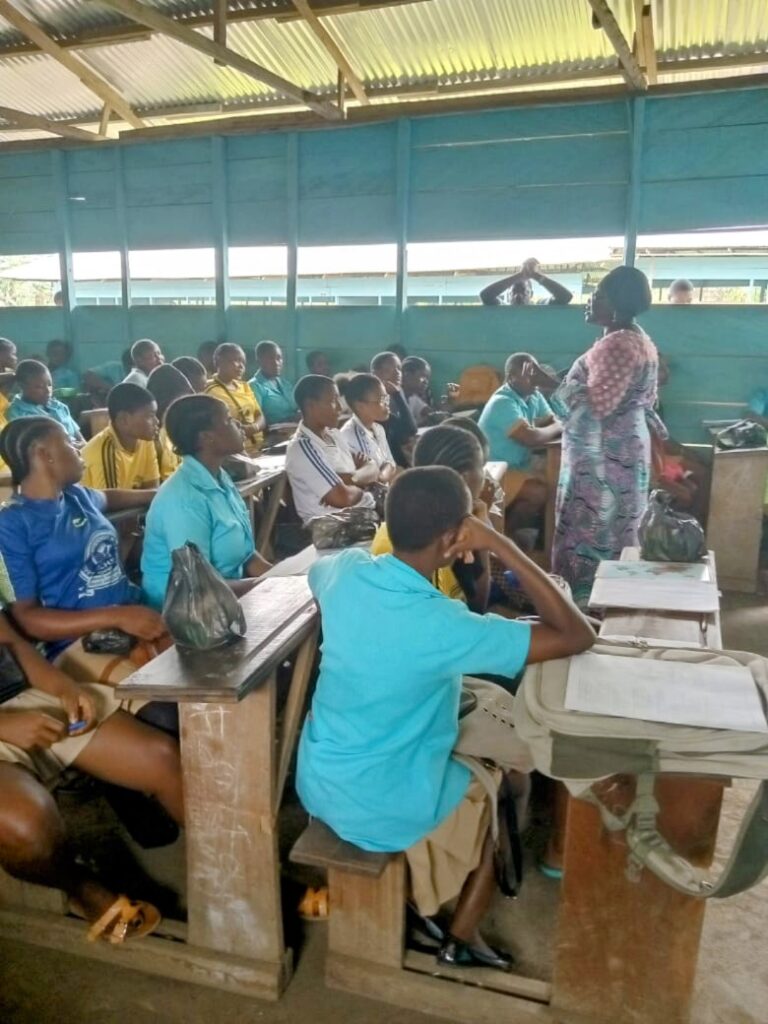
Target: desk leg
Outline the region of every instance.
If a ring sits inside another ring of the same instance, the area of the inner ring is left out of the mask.
[[[560,471],[561,453],[561,448],[559,444],[549,446],[546,451],[546,471],[547,499],[545,509],[544,538],[544,552],[547,564],[551,569],[552,555],[552,550],[555,522],[555,503]]]
[[[271,559],[273,555],[273,532],[276,519],[285,490],[286,479],[284,475],[271,485],[265,498],[262,518],[256,539],[256,548],[264,558]]]
[[[622,833],[612,833],[603,828],[597,809],[579,800],[571,800],[568,813],[563,894],[556,938],[552,1006],[558,1010],[582,1013],[593,1020],[621,1024],[687,1024],[706,902],[676,893],[645,869],[638,884],[629,882],[625,874],[627,848]],[[660,805],[659,828],[674,848],[700,867],[708,867],[714,852],[724,785],[705,779],[658,778],[655,792]]]
[[[290,976],[290,961],[286,959],[282,922],[276,810],[274,804],[277,770],[275,719],[275,681],[273,677],[238,704],[181,704],[181,742],[187,823],[188,935],[191,944],[244,958],[271,962],[278,972],[278,988],[282,988]]]

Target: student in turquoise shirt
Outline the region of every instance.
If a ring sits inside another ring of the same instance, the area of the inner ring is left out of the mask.
[[[46,350],[47,361],[53,383],[54,389],[59,390],[63,389],[78,390],[80,386],[80,377],[76,370],[69,365],[73,354],[71,344],[65,340],[55,339],[48,343]]]
[[[259,369],[249,383],[259,403],[268,425],[298,421],[299,415],[293,396],[293,385],[281,378],[284,359],[280,348],[274,341],[262,341],[255,347],[255,354]]]
[[[486,818],[475,819],[479,835],[460,837],[477,850],[477,857],[464,865],[460,849],[450,850],[445,856],[458,858],[466,870],[452,873],[451,888],[435,881],[440,872],[426,867],[441,856],[436,841],[425,857],[423,844],[455,816],[459,831],[466,826],[466,805],[474,785],[470,770],[451,756],[458,736],[458,711],[463,673],[516,675],[527,662],[563,657],[588,648],[595,638],[590,626],[569,599],[513,543],[471,515],[472,501],[467,485],[453,469],[433,466],[406,471],[391,486],[385,517],[394,553],[375,557],[357,547],[319,561],[310,569],[309,584],[321,610],[323,639],[319,679],[299,746],[297,788],[306,810],[329,825],[342,838],[367,850],[405,851],[411,869],[413,897],[421,914],[432,915],[440,903],[460,897],[439,957],[442,963],[461,965],[482,963],[507,968],[511,959],[487,947],[476,930],[493,892],[493,855]],[[487,550],[517,576],[535,606],[540,621],[533,626],[492,615],[479,615],[439,592],[430,581],[437,570],[470,553]],[[427,885],[424,871],[434,874]]]
[[[16,370],[16,381],[21,393],[11,401],[6,416],[8,422],[19,418],[44,416],[57,422],[62,426],[73,443],[79,447],[84,444],[84,440],[67,406],[62,402],[53,398],[53,385],[49,370],[43,363],[32,359],[20,361]]]
[[[510,469],[524,470],[530,466],[532,449],[555,439],[561,435],[562,429],[546,399],[537,388],[537,381],[545,376],[536,359],[528,353],[516,353],[508,358],[505,365],[505,382],[494,394],[483,409],[478,423],[489,439],[491,461],[505,461]]]
[[[160,488],[148,511],[141,566],[143,575],[142,585],[147,602],[156,609],[162,608],[171,567],[171,552],[192,541],[239,595],[251,589],[254,580],[270,566],[255,549],[252,527],[247,508],[232,479],[222,467],[226,457],[243,452],[243,433],[225,403],[209,395],[190,395],[178,399],[169,406],[165,416],[165,429],[175,449],[182,457],[182,464]]]

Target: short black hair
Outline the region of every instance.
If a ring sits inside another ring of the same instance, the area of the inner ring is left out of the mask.
[[[431,371],[431,367],[427,360],[418,356],[409,356],[402,360],[402,370],[404,374],[413,374],[427,371]]]
[[[454,415],[444,420],[442,426],[449,426],[464,430],[473,435],[479,443],[482,449],[484,462],[488,461],[490,457],[490,444],[487,436],[478,423],[469,416]]]
[[[165,428],[175,450],[182,456],[196,454],[200,447],[200,434],[212,429],[216,418],[227,405],[211,395],[186,395],[177,399],[168,407],[165,418]]]
[[[146,388],[130,382],[124,382],[116,385],[111,389],[107,397],[107,407],[110,419],[113,423],[120,413],[134,413],[150,405],[155,405],[155,400],[151,392]]]
[[[398,355],[391,351],[383,351],[374,356],[370,364],[370,369],[372,373],[376,373],[380,369],[389,362],[395,361],[399,359]]]
[[[416,552],[426,548],[447,531],[457,528],[471,512],[472,502],[470,493],[465,483],[455,470],[441,466],[430,466],[407,470],[395,479],[390,488],[386,502],[385,517],[390,540],[395,551]]]
[[[321,350],[312,350],[305,356],[305,364],[312,374],[314,363],[321,357],[327,357],[327,354]]]
[[[356,373],[354,374],[339,374],[334,379],[341,394],[350,407],[363,400],[374,391],[378,392],[382,386],[378,377],[369,373]]]
[[[280,346],[275,341],[269,340],[261,340],[255,347],[254,353],[257,360],[258,360],[264,355],[273,350],[280,351]]]
[[[137,359],[148,353],[154,348],[156,344],[152,339],[144,338],[136,341],[131,345],[130,350],[131,359],[135,366]]]
[[[47,343],[46,350],[49,354],[52,349],[58,347],[63,348],[66,352],[68,357],[71,357],[73,352],[73,346],[69,341],[62,339],[52,339]]]
[[[303,412],[308,402],[320,399],[327,390],[334,388],[334,381],[328,377],[310,373],[299,380],[294,389],[294,401],[297,407]]]
[[[504,369],[505,378],[510,376],[513,373],[517,373],[527,361],[536,364],[537,360],[530,353],[522,352],[518,352],[509,356],[505,362]]]
[[[196,358],[189,356],[182,356],[173,360],[171,364],[189,379],[195,376],[201,376],[207,378],[207,371],[204,365]]]
[[[241,346],[236,343],[229,342],[225,342],[218,345],[213,352],[213,358],[214,366],[218,366],[219,361],[224,357],[230,356],[234,357],[238,352],[244,352]]]
[[[48,372],[48,367],[41,361],[34,359],[23,359],[18,365],[15,372],[16,382],[20,388],[24,388],[31,381]]]
[[[0,433],[0,455],[10,469],[13,486],[19,486],[29,474],[31,467],[30,452],[34,444],[53,433],[56,429],[64,430],[56,421],[46,416],[21,417],[8,423]]]
[[[12,349],[16,350],[16,343],[9,339],[0,336],[0,350],[5,349]]]
[[[192,387],[186,376],[177,368],[170,364],[162,364],[154,369],[148,376],[147,389],[157,402],[158,416],[161,420],[171,403],[178,398],[193,393]]]
[[[689,279],[680,278],[675,280],[670,284],[669,289],[670,294],[677,291],[694,292],[694,285]]]
[[[482,469],[484,463],[482,447],[476,437],[471,433],[453,426],[438,425],[426,430],[417,442],[414,452],[414,466],[446,466],[461,474],[478,467]]]
[[[622,318],[631,319],[649,309],[652,303],[652,294],[648,280],[645,274],[635,267],[623,265],[612,269],[600,282],[598,286],[607,299],[613,310]]]

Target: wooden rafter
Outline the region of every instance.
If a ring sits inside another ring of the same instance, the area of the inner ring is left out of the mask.
[[[108,132],[108,127],[111,115],[111,109],[108,104],[104,104],[101,114],[99,122],[98,134],[102,137],[106,137]]]
[[[658,71],[654,30],[652,5],[646,0],[635,0],[634,4],[635,12],[635,51],[639,65],[646,72],[649,84],[656,84],[658,80]]]
[[[8,0],[0,0],[0,15],[20,32],[36,44],[40,49],[59,63],[76,76],[89,90],[100,98],[103,103],[107,103],[125,120],[135,128],[145,127],[144,123],[134,112],[123,96],[82,60],[74,54],[62,48],[35,22],[28,18]]]
[[[65,138],[81,141],[96,142],[101,141],[100,137],[92,132],[66,124],[61,124],[44,117],[0,105],[0,118],[10,126],[17,128],[40,130],[61,136]]]
[[[218,44],[213,40],[164,15],[139,0],[89,0],[89,2],[108,7],[139,23],[143,24],[168,37],[241,72],[309,107],[326,119],[337,119],[340,115],[338,108],[318,95],[291,82],[228,47]]]
[[[227,43],[228,5],[228,0],[214,0],[213,17],[213,39],[217,44],[225,47]],[[216,60],[217,65],[222,62]]]
[[[293,0],[294,6],[316,38],[330,56],[343,76],[359,103],[366,105],[370,102],[361,79],[355,71],[342,49],[314,11],[307,0]]]
[[[606,0],[589,0],[595,22],[603,30],[613,46],[619,60],[621,72],[628,85],[637,90],[644,91],[648,88],[648,81],[633,53],[631,48]]]

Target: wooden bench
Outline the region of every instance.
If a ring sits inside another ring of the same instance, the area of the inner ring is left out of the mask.
[[[278,844],[278,813],[301,721],[316,651],[319,616],[305,579],[299,578],[268,579],[242,598],[247,626],[245,638],[211,652],[184,652],[172,647],[116,687],[120,697],[179,702],[185,811],[187,923],[163,921],[158,932],[137,943],[118,947],[84,942],[84,923],[61,916],[61,908],[30,906],[42,893],[9,893],[9,901],[0,908],[0,936],[42,945],[159,975],[262,998],[278,999],[292,975],[292,954],[284,942]],[[293,670],[280,722],[277,717],[277,668],[294,655]]]

